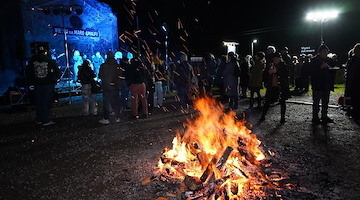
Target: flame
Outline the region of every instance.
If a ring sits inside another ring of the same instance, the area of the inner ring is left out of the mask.
[[[198,180],[201,180],[203,185],[209,184],[211,181],[216,183],[214,195],[206,199],[225,199],[225,195],[230,199],[251,198],[251,195],[256,196],[265,196],[264,187],[272,188],[277,187],[271,182],[283,179],[279,176],[273,175],[269,176],[262,172],[261,168],[266,166],[262,163],[266,158],[264,152],[260,146],[261,142],[257,138],[246,126],[244,121],[236,120],[236,112],[223,113],[224,107],[214,99],[209,97],[205,97],[197,100],[195,103],[195,108],[199,113],[197,118],[193,120],[188,120],[185,124],[186,128],[183,133],[178,132],[172,143],[172,148],[165,148],[164,152],[158,163],[157,174],[163,174],[170,178],[181,181],[187,176],[193,177]],[[225,156],[226,152],[230,155]],[[274,180],[270,179],[274,176]]]

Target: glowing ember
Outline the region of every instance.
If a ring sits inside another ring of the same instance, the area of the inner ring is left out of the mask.
[[[158,163],[158,169],[156,175],[164,177],[164,181],[176,181],[180,182],[184,181],[189,191],[182,191],[185,195],[186,199],[211,199],[218,200],[229,199],[233,200],[238,199],[253,199],[253,197],[262,197],[268,195],[267,190],[272,189],[276,191],[278,187],[277,182],[283,179],[282,174],[275,172],[265,173],[265,168],[269,166],[269,163],[264,152],[260,146],[261,142],[257,138],[245,125],[245,121],[240,121],[236,119],[236,112],[223,113],[224,107],[211,98],[203,98],[196,101],[195,105],[195,109],[199,111],[199,116],[193,121],[188,120],[185,126],[188,128],[182,133],[178,133],[173,140],[173,146],[170,150],[166,148],[161,158]]]

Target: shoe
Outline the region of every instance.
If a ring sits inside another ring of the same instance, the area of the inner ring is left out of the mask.
[[[101,119],[100,121],[99,119],[99,123],[104,124],[109,124],[111,122],[107,119]]]
[[[116,118],[115,122],[116,120],[116,123],[118,123],[120,122],[120,118]]]
[[[149,115],[147,114],[145,114],[141,116],[143,117],[141,118],[145,119],[149,117]]]
[[[319,118],[317,117],[315,117],[312,119],[312,123],[315,124],[319,124],[321,122]]]
[[[35,123],[39,125],[42,125],[42,122],[41,121],[37,121],[36,119]]]
[[[138,120],[139,118],[139,116],[134,116],[132,115],[128,118],[131,120]]]
[[[46,123],[41,124],[43,125],[41,126],[49,126],[55,124],[55,122],[54,121],[50,121]]]
[[[330,118],[326,116],[327,117],[322,117],[321,119],[323,123],[335,123],[333,122],[335,121]]]

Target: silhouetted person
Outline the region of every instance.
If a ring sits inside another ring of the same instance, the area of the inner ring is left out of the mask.
[[[192,103],[189,97],[190,93],[190,88],[192,85],[191,80],[194,76],[194,73],[193,68],[188,62],[188,58],[186,54],[182,53],[180,56],[180,63],[176,66],[176,70],[174,72],[174,80],[177,90],[178,95],[180,100],[180,105],[182,110],[186,110]]]
[[[128,71],[129,82],[130,84],[129,88],[131,92],[131,98],[132,114],[131,118],[133,119],[137,119],[139,118],[138,111],[139,99],[142,107],[143,117],[147,118],[149,113],[148,112],[148,104],[146,96],[146,80],[147,82],[146,73],[146,68],[145,66],[140,59],[139,55],[136,55],[132,60],[131,64]]]
[[[229,52],[228,55],[228,61],[223,72],[224,84],[224,93],[229,99],[229,104],[228,108],[234,110],[238,109],[239,85],[240,68],[236,57],[235,56],[234,52]]]
[[[346,94],[351,97],[352,110],[351,114],[355,122],[359,123],[360,121],[360,43],[357,43],[352,50],[350,57],[347,63],[346,70]]]
[[[82,107],[83,115],[88,117],[89,113],[93,115],[97,115],[97,111],[96,94],[92,92],[92,84],[94,84],[94,78],[96,78],[96,76],[93,70],[91,69],[90,64],[88,60],[84,60],[82,65],[79,66],[78,76],[77,78],[78,82],[82,85],[81,89],[82,99]]]
[[[53,98],[55,88],[55,84],[59,81],[60,75],[60,71],[58,66],[55,61],[51,59],[44,47],[40,46],[38,48],[38,53],[31,58],[28,65],[26,69],[27,80],[30,85],[34,85],[35,94],[36,116],[36,123],[41,125],[46,126],[54,124],[51,117],[51,105]]]
[[[313,105],[312,122],[316,124],[320,122],[318,114],[320,110],[319,104],[321,99],[322,106],[321,113],[321,119],[323,123],[330,123],[334,121],[328,117],[328,106],[329,102],[330,92],[334,90],[334,72],[330,68],[334,66],[333,60],[327,57],[329,49],[324,43],[318,48],[318,55],[314,58],[312,60],[310,64],[310,71],[311,81],[313,93]]]
[[[103,92],[103,112],[104,118],[98,121],[103,124],[110,124],[109,117],[112,110],[115,116],[115,120],[117,123],[120,122],[120,96],[119,98],[120,81],[121,71],[114,57],[114,53],[110,51],[107,53],[107,57],[104,63],[100,65],[99,78],[101,79]]]
[[[281,109],[281,118],[280,123],[284,123],[285,121],[286,104],[286,100],[289,96],[288,70],[286,63],[282,59],[280,53],[273,53],[273,62],[269,64],[267,68],[264,71],[264,81],[266,89],[266,99],[264,104],[263,111],[260,121],[265,120],[265,117],[272,101],[272,99],[275,95],[280,97],[279,101]]]
[[[255,92],[257,95],[257,103],[258,103],[257,107],[260,108],[261,106],[261,98],[260,91],[262,87],[262,75],[265,68],[266,62],[265,58],[265,54],[262,52],[258,52],[255,56],[255,63],[254,65],[250,67],[249,72],[250,70],[250,78],[249,82],[250,96],[250,108],[253,108],[254,96]]]

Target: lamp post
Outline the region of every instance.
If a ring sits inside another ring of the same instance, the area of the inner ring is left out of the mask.
[[[163,25],[161,27],[165,34],[165,68],[167,71],[168,65],[168,28],[166,23],[163,23]]]
[[[336,10],[326,10],[322,11],[316,11],[310,12],[306,15],[306,19],[309,21],[320,22],[320,36],[321,44],[324,44],[323,31],[323,24],[328,21],[332,19],[338,18],[337,17],[340,11]]]
[[[254,44],[256,44],[258,42],[257,39],[254,39],[251,43],[251,52],[252,58],[254,55]]]

